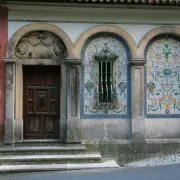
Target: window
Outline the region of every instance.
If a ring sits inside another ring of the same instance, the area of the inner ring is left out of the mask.
[[[83,58],[81,76],[81,118],[106,118],[129,117],[130,113],[130,108],[126,107],[130,106],[130,73],[131,75],[128,59],[130,59],[129,49],[125,42],[119,37],[113,34],[101,33],[93,36],[89,39],[85,45],[82,50],[82,56]]]
[[[112,97],[111,96],[113,92],[112,91],[112,62],[107,62],[109,61],[104,62],[100,61],[102,62],[99,62],[99,101],[104,103],[104,102],[108,103],[106,102],[110,102],[112,101]]]
[[[96,107],[94,108],[104,108],[108,109],[113,107],[113,105],[116,93],[116,71],[115,62],[118,57],[118,56],[113,53],[108,47],[106,43],[105,46],[106,47],[99,52],[101,53],[96,54],[95,57],[96,75]]]

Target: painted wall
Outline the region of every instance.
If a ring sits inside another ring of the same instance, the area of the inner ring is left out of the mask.
[[[59,23],[59,22],[57,23],[50,23],[57,26],[63,30],[69,36],[73,43],[77,42],[76,41],[83,32],[89,28],[94,26],[97,25],[101,25],[87,22],[81,23],[75,23],[71,22],[67,23],[65,22]],[[139,43],[142,39],[145,34],[154,28],[158,27],[159,26],[151,25],[132,24],[116,24],[116,26],[118,26],[124,29],[125,30],[132,36],[138,46]],[[9,29],[8,30],[8,39],[10,39],[17,30],[26,25],[33,23],[35,23],[35,21],[31,22],[27,22],[13,21],[9,20],[8,25]]]
[[[6,48],[8,39],[8,13],[6,8],[4,8],[0,7],[0,103],[1,101],[0,106],[0,141],[2,141],[4,137],[4,128],[5,110],[5,65],[2,59],[4,57],[5,57],[6,52]]]
[[[132,9],[118,8],[120,7],[114,8],[81,8],[83,7],[75,8],[61,8],[37,7],[21,8],[19,6],[9,9],[9,20],[16,21],[23,20],[24,22],[28,21],[32,21],[39,22],[37,21],[46,22],[51,22],[55,23],[60,22],[72,22],[76,23],[79,22],[83,23],[88,22],[94,23],[125,24],[146,24],[152,25],[150,24],[159,25],[170,24],[172,25],[179,24],[179,13],[180,15],[179,9],[173,10],[169,8],[169,10],[165,10],[158,8],[150,9],[152,10],[146,9],[142,9],[142,8],[137,10],[136,8]]]

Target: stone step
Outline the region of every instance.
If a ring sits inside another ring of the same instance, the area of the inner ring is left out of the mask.
[[[57,154],[83,154],[85,152],[86,148],[85,146],[81,145],[70,145],[68,146],[43,146],[27,147],[29,146],[23,147],[6,147],[0,148],[0,155],[40,155]]]
[[[75,170],[91,169],[104,168],[117,168],[119,167],[117,163],[114,160],[110,159],[102,159],[104,160],[100,163],[89,163],[77,164],[79,163],[73,164],[75,163],[69,164],[46,164],[36,165],[32,164],[26,165],[27,164],[19,165],[1,165],[0,168],[0,172],[22,172],[45,171],[58,171]]]
[[[78,145],[82,143],[78,141],[79,142],[72,142],[74,143],[69,142],[67,145],[67,143],[57,139],[39,139],[37,140],[25,140],[17,142],[13,145],[16,147],[31,146],[61,146],[74,145]],[[5,143],[4,143],[4,145],[10,145]]]
[[[93,154],[74,154],[53,155],[25,155],[7,156],[0,156],[0,165],[10,165],[33,164],[52,164],[50,163],[57,164],[76,163],[94,163],[101,162],[101,156],[99,153]]]

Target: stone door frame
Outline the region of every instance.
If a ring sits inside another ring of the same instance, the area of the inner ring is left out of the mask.
[[[75,57],[73,53],[73,45],[70,39],[66,33],[56,26],[49,24],[31,24],[21,28],[17,31],[9,42],[7,49],[6,57],[3,59],[6,65],[6,102],[5,107],[6,105],[5,120],[5,131],[4,142],[9,144],[23,140],[23,112],[22,114],[23,108],[23,66],[33,65],[36,66],[60,66],[61,70],[60,79],[61,86],[60,87],[60,113],[61,111],[60,118],[60,138],[59,140],[63,142],[67,140],[67,133],[68,105],[68,100],[69,102],[67,91],[69,87],[67,81],[69,82],[69,77],[67,69],[72,66],[76,68],[79,72],[79,67],[82,61],[81,59]],[[18,59],[15,55],[15,48],[23,36],[28,33],[34,31],[47,31],[53,33],[63,40],[67,50],[67,56],[64,60],[60,59],[57,63],[52,59]],[[77,79],[79,79],[79,73],[77,73]],[[75,102],[78,104],[80,102]]]
[[[61,85],[60,92],[60,112],[62,112],[60,115],[60,139],[61,141],[65,141],[66,133],[66,122],[65,124],[66,118],[66,104],[66,91],[66,64],[62,63],[57,65],[54,65],[51,59],[40,59],[26,60],[24,59],[20,60],[13,58],[15,59],[10,59],[4,58],[4,62],[6,63],[6,109],[5,130],[5,142],[10,142],[10,143],[23,140],[23,86],[23,66],[33,65],[36,66],[40,65],[43,66],[60,66],[61,70],[60,73],[60,81]]]

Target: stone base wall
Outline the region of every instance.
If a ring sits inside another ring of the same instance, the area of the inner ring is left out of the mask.
[[[122,140],[100,141],[87,141],[83,142],[86,146],[88,151],[99,151],[103,157],[107,158],[111,158],[115,159],[117,163],[121,166],[122,166],[126,163],[153,157],[161,156],[180,153],[180,141],[179,139],[173,140],[160,140],[156,139],[158,140],[144,140],[140,141]]]
[[[79,119],[81,120],[75,119],[68,119],[67,122],[67,140],[70,141],[75,141],[79,140],[80,141],[84,141],[89,140],[87,141],[100,140],[105,140],[122,139],[126,139],[131,138],[131,131],[129,125],[129,119]]]
[[[180,123],[180,119],[178,118],[156,118],[152,119],[148,118],[150,119],[144,119],[145,128],[144,126],[145,132],[145,138],[148,139],[169,139],[180,138],[180,129],[179,131]]]

